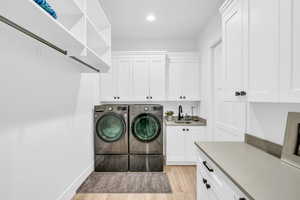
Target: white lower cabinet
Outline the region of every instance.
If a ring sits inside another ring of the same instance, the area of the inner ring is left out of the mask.
[[[206,156],[202,152],[198,150],[197,171],[197,200],[247,200],[246,195],[241,192],[235,184],[231,182],[231,180]]]
[[[166,155],[167,165],[177,165],[192,164],[196,164],[197,160],[197,148],[194,144],[195,141],[206,141],[207,139],[205,132],[205,127],[203,126],[168,126],[166,129],[166,136],[167,134],[166,143]]]

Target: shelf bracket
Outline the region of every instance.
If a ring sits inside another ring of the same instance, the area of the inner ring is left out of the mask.
[[[65,55],[67,55],[67,51],[64,50],[58,47],[42,38],[26,29],[20,26],[8,19],[0,15],[0,21],[12,27],[26,35],[46,45],[51,48],[52,48],[57,51]]]

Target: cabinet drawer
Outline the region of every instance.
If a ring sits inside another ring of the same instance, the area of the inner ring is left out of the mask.
[[[198,188],[197,193],[197,199],[200,200],[223,200],[219,198],[218,197],[216,193],[216,189],[214,185],[211,182],[210,178],[206,176],[206,175],[200,168],[199,170],[199,166],[197,166],[197,170],[198,170],[197,174],[198,178],[197,176],[198,181],[197,181],[199,185],[196,187]]]
[[[198,151],[198,161],[197,165],[200,172],[209,182],[210,183],[218,198],[224,200],[232,200],[247,199],[245,195],[240,190],[212,161],[203,153],[200,151]]]

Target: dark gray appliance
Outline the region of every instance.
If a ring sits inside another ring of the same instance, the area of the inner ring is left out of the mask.
[[[129,113],[130,119],[129,149],[130,158],[130,162],[129,171],[163,171],[163,165],[164,161],[163,156],[163,106],[159,105],[147,104],[140,104],[136,105],[130,105]]]
[[[95,171],[104,172],[119,172],[128,171],[129,160],[128,153],[128,105],[102,105],[94,107],[94,137],[95,159]]]

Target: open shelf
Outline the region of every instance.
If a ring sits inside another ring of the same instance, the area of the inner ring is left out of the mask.
[[[0,10],[1,15],[21,27],[40,37],[59,48],[64,50],[73,54],[77,54],[81,52],[84,47],[84,45],[72,34],[57,20],[53,18],[41,8],[41,7],[31,0],[26,0],[18,1],[18,7],[15,1],[7,0],[2,0]]]
[[[99,0],[87,0],[86,5],[86,13],[89,19],[94,23],[97,28],[97,30],[101,31],[102,30],[110,26],[109,20],[107,19],[106,15],[100,5]]]
[[[87,46],[97,52],[97,54],[102,55],[108,48],[108,46],[105,40],[98,30],[94,23],[87,17]]]
[[[76,57],[76,58],[89,65],[100,71],[102,73],[108,72],[110,65],[109,65],[105,62],[104,62],[102,58],[98,56],[98,54],[93,50],[87,47],[86,48],[82,53],[80,56]]]
[[[52,48],[53,48],[71,57],[92,69],[93,68],[102,72],[107,72],[111,64],[111,39],[110,24],[98,0],[47,0],[51,7],[56,11],[58,18],[55,19],[37,4],[32,0],[26,0],[18,1],[18,5],[17,7],[15,1],[9,0],[4,0],[1,2],[0,13],[0,20],[5,23]]]

